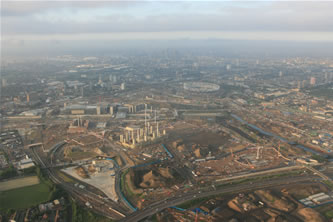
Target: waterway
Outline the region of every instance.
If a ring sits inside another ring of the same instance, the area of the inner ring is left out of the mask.
[[[296,146],[296,147],[308,152],[325,157],[327,157],[327,155],[316,151],[307,147],[304,146],[288,140],[284,138],[270,132],[265,131],[262,129],[254,125],[247,122],[238,116],[234,114],[231,114],[231,116],[240,122],[246,125],[264,135],[270,137],[274,137],[274,138],[286,143],[287,143],[290,145]]]

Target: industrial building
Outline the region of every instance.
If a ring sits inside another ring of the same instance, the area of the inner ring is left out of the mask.
[[[28,158],[23,159],[20,161],[19,161],[18,165],[18,169],[22,170],[25,169],[32,167],[36,166],[35,165],[31,158],[26,157]]]
[[[333,201],[333,200],[332,196],[329,195],[322,192],[320,193],[314,194],[309,196],[306,198],[299,200],[302,203],[307,206],[311,207],[322,204],[324,203]]]
[[[73,120],[68,128],[67,132],[70,133],[86,133],[89,125],[89,120],[84,120],[79,117],[78,119]]]
[[[121,134],[119,140],[122,145],[127,146],[133,148],[138,144],[143,142],[152,141],[162,136],[162,135],[166,135],[166,131],[164,129],[161,135],[161,132],[160,134],[159,124],[158,122],[154,124],[152,124],[149,122],[147,122],[144,127],[130,126],[132,127],[126,127],[123,134]]]
[[[68,115],[104,115],[108,114],[109,115],[113,115],[115,110],[115,107],[109,104],[93,105],[80,105],[76,104],[74,105],[64,105],[64,108],[62,109],[62,113]]]

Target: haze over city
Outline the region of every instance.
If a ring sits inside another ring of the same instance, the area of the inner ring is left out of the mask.
[[[22,50],[30,52],[52,53],[53,50],[93,50],[94,47],[111,49],[115,47],[137,47],[143,44],[146,48],[151,44],[147,40],[156,42],[152,47],[170,47],[174,44],[178,47],[189,41],[190,47],[202,45],[213,40],[217,41],[216,46],[223,45],[223,40],[231,40],[239,42],[244,40],[265,41],[283,41],[302,42],[298,48],[304,47],[304,42],[310,41],[316,43],[327,53],[332,50],[333,29],[331,8],[333,3],[329,1],[320,2],[306,1],[259,1],[255,2],[247,1],[181,1],[177,2],[171,1],[71,1],[2,1],[1,13],[2,37],[2,43],[4,53],[18,52]],[[262,46],[256,43],[259,48],[274,44],[270,42]],[[159,40],[164,40],[160,44]],[[132,40],[128,42],[123,40]]]

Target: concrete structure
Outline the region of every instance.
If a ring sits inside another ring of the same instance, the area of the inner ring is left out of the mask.
[[[97,115],[101,115],[101,108],[102,107],[98,106],[96,108],[96,113]]]
[[[123,90],[125,90],[125,83],[121,83],[120,89]]]
[[[107,123],[105,122],[98,122],[96,126],[96,128],[103,129],[106,127]]]
[[[85,111],[81,109],[82,110],[71,110],[71,114],[76,115],[81,115],[85,114]]]
[[[30,98],[29,93],[26,93],[26,102],[29,103],[30,102]]]
[[[66,105],[64,103],[64,108],[61,110],[62,114],[69,115],[67,114],[78,115],[104,115],[109,114],[113,115],[114,109],[114,107],[109,104],[105,103],[100,103],[102,104],[94,105],[80,105],[82,104]],[[110,107],[112,107],[111,114],[110,111]]]
[[[124,133],[120,135],[119,141],[122,145],[127,146],[133,148],[138,144],[142,143],[143,142],[152,141],[162,136],[161,135],[159,128],[159,123],[157,122],[156,124],[152,124],[148,121],[143,128],[134,126],[132,127],[127,127],[124,129]],[[166,131],[164,129],[163,131],[163,135],[166,135]]]
[[[115,107],[111,106],[109,108],[109,114],[112,115],[114,114],[114,108]]]
[[[104,84],[103,83],[101,76],[102,75],[99,75],[99,79],[98,84],[100,85]]]
[[[314,86],[316,83],[316,78],[315,77],[311,77],[310,80],[310,85]]]
[[[220,88],[220,86],[216,84],[204,82],[187,82],[185,83],[184,84],[184,89],[189,91],[196,92],[211,92],[218,91]]]
[[[73,121],[70,125],[67,131],[69,133],[83,133],[87,132],[87,131],[89,124],[89,120],[83,120],[79,117],[78,119],[73,120]]]
[[[19,160],[18,169],[26,169],[32,167],[36,166],[35,165],[31,158],[27,158],[25,159],[24,159],[20,161]]]
[[[7,85],[7,80],[3,78],[2,81],[2,87],[6,87]]]

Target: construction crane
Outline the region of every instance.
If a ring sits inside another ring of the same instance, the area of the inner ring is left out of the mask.
[[[232,148],[230,148],[230,152],[233,160],[234,156]]]
[[[258,146],[257,149],[257,154],[256,159],[259,160],[260,159],[260,155],[262,151],[263,147],[264,146]],[[260,151],[261,151],[261,152],[260,153]]]

